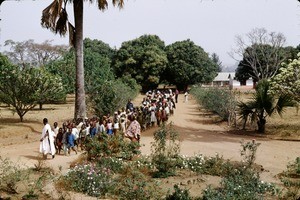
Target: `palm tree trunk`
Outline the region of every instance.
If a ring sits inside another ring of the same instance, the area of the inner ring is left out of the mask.
[[[84,75],[83,54],[83,0],[74,0],[73,5],[74,10],[75,28],[75,40],[76,62],[76,75],[75,96],[75,110],[74,117],[75,119],[82,118],[86,117],[86,107],[85,98],[84,79]]]
[[[261,133],[265,133],[265,129],[266,119],[262,118],[260,118],[257,122],[258,128],[258,132]]]

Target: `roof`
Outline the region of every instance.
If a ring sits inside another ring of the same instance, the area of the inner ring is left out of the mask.
[[[235,77],[235,72],[219,72],[217,76],[215,77],[213,81],[229,81],[230,78],[234,79]]]

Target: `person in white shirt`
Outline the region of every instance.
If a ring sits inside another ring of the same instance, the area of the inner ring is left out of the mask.
[[[49,140],[49,134],[51,134],[52,130],[51,131],[51,127],[48,123],[48,119],[46,118],[44,118],[43,121],[44,127],[43,127],[41,136],[40,141],[40,153],[42,153],[45,160],[46,158],[47,160],[47,154],[50,153],[51,153],[50,145]]]

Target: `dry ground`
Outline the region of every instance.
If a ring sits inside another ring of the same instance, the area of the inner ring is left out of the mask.
[[[256,163],[263,166],[264,170],[262,174],[262,179],[266,181],[279,182],[275,176],[279,173],[286,169],[286,165],[300,155],[300,145],[298,132],[300,129],[300,116],[296,114],[295,109],[291,109],[285,114],[283,120],[277,116],[268,122],[268,127],[276,132],[280,128],[284,128],[278,134],[272,135],[269,131],[267,136],[254,134],[253,132],[235,131],[228,127],[226,123],[215,122],[216,118],[210,114],[200,109],[193,99],[186,103],[183,102],[183,95],[180,95],[175,114],[169,120],[173,122],[181,136],[181,153],[190,156],[200,153],[207,156],[213,156],[217,153],[227,159],[236,160],[240,160],[240,142],[243,140],[247,141],[255,139],[262,144],[258,150]],[[61,126],[62,122],[72,118],[74,110],[74,102],[72,97],[68,99],[67,104],[59,105],[45,105],[43,110],[34,110],[25,115],[24,123],[19,122],[19,118],[5,107],[0,107],[0,155],[6,157],[21,164],[23,166],[33,167],[38,161],[39,140],[42,128],[42,118],[47,117],[52,125],[56,120]],[[79,156],[72,154],[68,156],[57,155],[54,160],[48,157],[46,164],[56,170],[61,169],[64,173],[69,167],[71,162]],[[142,133],[141,143],[143,145],[141,149],[143,154],[150,154],[152,138],[154,129],[150,129]],[[204,177],[205,181],[199,187],[204,188],[209,183],[214,184],[220,180],[216,178]],[[293,141],[277,140],[271,139],[279,136],[283,131],[283,135],[293,139]],[[189,181],[183,177],[178,180],[170,181],[166,186],[172,186],[171,183]],[[139,96],[134,102],[136,106],[141,100],[143,96]],[[291,132],[287,130],[296,130]],[[199,188],[194,189],[199,191]]]

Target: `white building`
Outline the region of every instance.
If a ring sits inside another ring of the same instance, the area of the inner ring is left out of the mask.
[[[218,87],[227,87],[236,88],[243,87],[239,81],[235,80],[235,72],[219,72],[217,76],[214,79],[209,85],[211,86]],[[251,78],[246,81],[246,85],[245,86],[254,88],[253,87],[253,82],[252,78]]]

